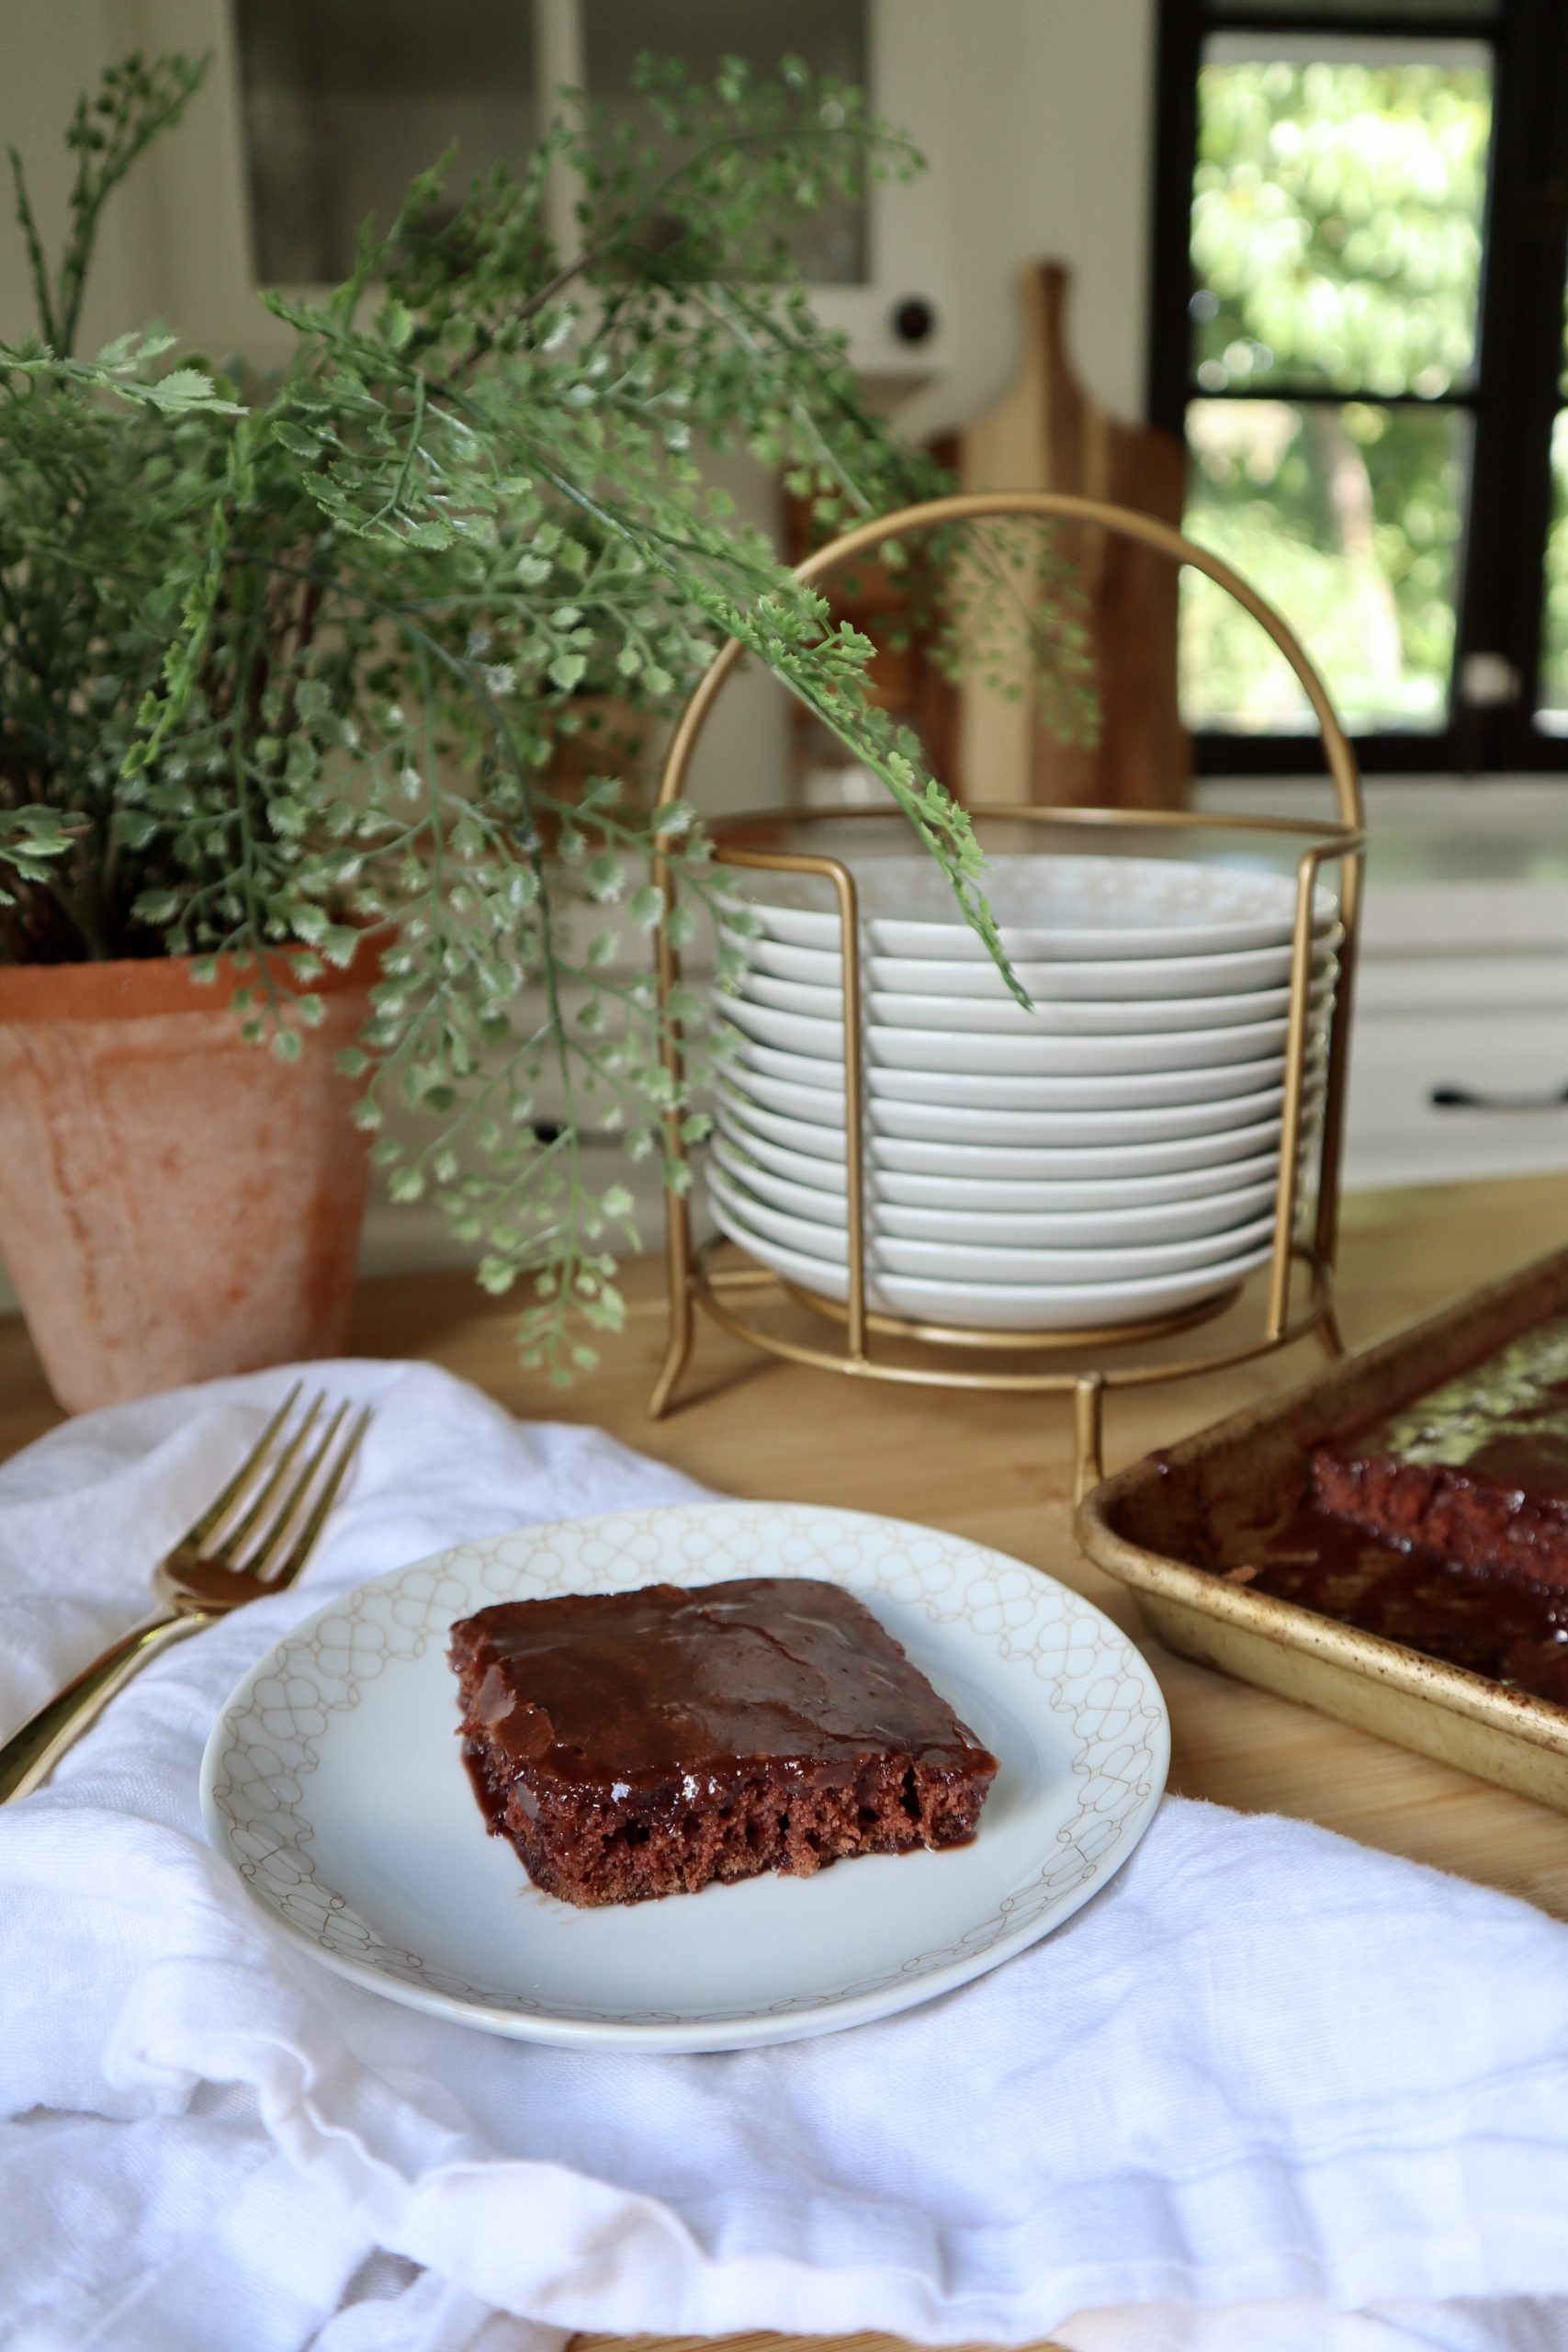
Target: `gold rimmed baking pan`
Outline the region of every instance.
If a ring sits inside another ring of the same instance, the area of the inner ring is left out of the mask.
[[[1266,1521],[1272,1498],[1306,1488],[1312,1448],[1359,1428],[1463,1372],[1546,1317],[1568,1311],[1568,1249],[1539,1261],[1337,1365],[1284,1397],[1246,1410],[1102,1482],[1080,1503],[1075,1527],[1085,1552],[1100,1566],[1132,1588],[1145,1623],[1171,1649],[1485,1780],[1568,1811],[1568,1709],[1226,1578],[1201,1566],[1214,1529]]]

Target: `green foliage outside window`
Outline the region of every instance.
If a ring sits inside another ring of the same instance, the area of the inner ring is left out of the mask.
[[[1568,411],[1561,411],[1554,421],[1551,447],[1552,502],[1545,562],[1545,607],[1538,707],[1561,727],[1568,723]]]
[[[1461,410],[1386,405],[1394,393],[1427,400],[1465,386],[1473,371],[1491,100],[1485,69],[1435,62],[1381,65],[1275,61],[1211,63],[1200,74],[1200,140],[1192,212],[1193,356],[1200,395],[1190,413],[1190,483],[1187,526],[1264,591],[1303,636],[1346,715],[1358,725],[1435,729],[1444,722],[1453,642],[1456,567],[1467,461],[1467,421]],[[1278,729],[1308,724],[1303,699],[1244,615],[1205,582],[1191,582],[1183,606],[1183,701],[1194,723]],[[1297,387],[1360,395],[1342,402],[1289,402]]]

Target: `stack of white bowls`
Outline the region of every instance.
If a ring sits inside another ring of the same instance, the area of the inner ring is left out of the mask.
[[[1091,1329],[1171,1315],[1230,1290],[1269,1257],[1280,1160],[1295,889],[1293,877],[1177,860],[1063,855],[993,859],[985,880],[1009,958],[1034,1009],[1020,1008],[932,861],[918,854],[870,860],[859,870],[868,1306],[894,1317],[994,1331]],[[823,884],[758,873],[730,905],[750,919],[725,934],[746,960],[739,992],[715,995],[726,1045],[715,1080],[716,1128],[706,1178],[720,1230],[804,1292],[842,1302],[848,1288],[842,956],[839,917],[822,910]],[[1308,1072],[1309,1136],[1321,1103],[1339,932],[1336,901],[1325,890],[1314,900]]]

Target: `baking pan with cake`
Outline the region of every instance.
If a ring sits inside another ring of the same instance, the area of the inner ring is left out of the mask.
[[[1568,1811],[1568,1250],[1560,1250],[1327,1371],[1287,1396],[1251,1408],[1104,1481],[1079,1506],[1077,1532],[1090,1558],[1133,1588],[1143,1617],[1168,1646],[1428,1755]]]

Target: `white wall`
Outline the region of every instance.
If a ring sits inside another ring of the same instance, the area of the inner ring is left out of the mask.
[[[79,91],[95,84],[104,65],[140,45],[140,11],[126,0],[0,0],[0,153],[13,143],[21,153],[46,251],[52,265],[68,220],[67,201],[73,163],[64,148],[64,134]],[[106,212],[79,349],[89,354],[114,334],[158,317],[165,306],[150,177],[141,171],[130,178]],[[9,166],[0,187],[0,334],[13,340],[37,325],[22,241],[12,221]]]
[[[947,51],[943,147],[931,158],[946,191],[941,209],[947,232],[946,304],[953,361],[940,379],[897,409],[899,425],[920,435],[962,424],[984,409],[1006,388],[1019,363],[1016,282],[1031,262],[1060,258],[1075,272],[1072,332],[1080,373],[1100,401],[1132,419],[1144,415],[1156,0],[913,0],[938,11]]]
[[[1035,261],[1059,258],[1075,273],[1069,332],[1078,371],[1089,389],[1109,408],[1135,421],[1145,414],[1156,0],[896,0],[894,25],[919,13],[932,28],[942,86],[930,94],[931,118],[921,128],[944,248],[940,274],[948,361],[938,377],[892,407],[895,423],[912,438],[924,439],[980,414],[1007,387],[1021,361],[1018,281]],[[694,796],[705,808],[777,805],[788,773],[780,690],[755,671],[725,689],[695,764]],[[724,478],[750,520],[763,520],[766,502],[743,462],[731,461]]]

